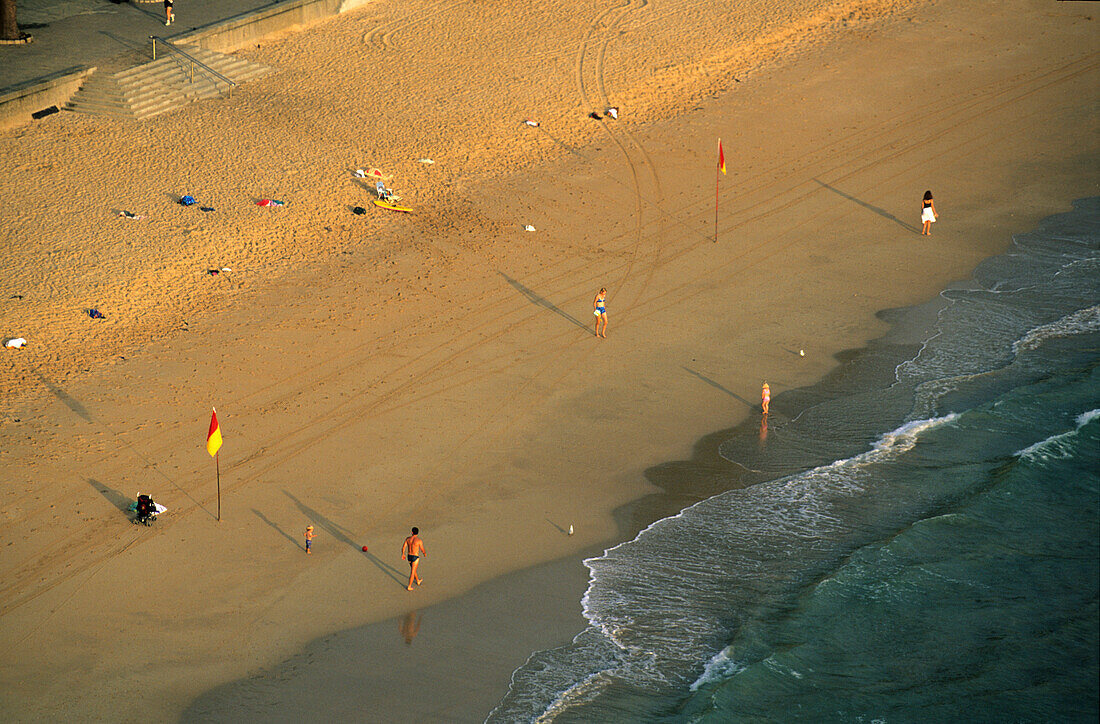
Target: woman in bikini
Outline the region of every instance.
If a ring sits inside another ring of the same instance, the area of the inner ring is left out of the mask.
[[[601,288],[599,292],[595,297],[593,301],[594,314],[596,318],[595,325],[595,335],[601,337],[606,338],[607,319],[607,314],[605,306],[606,288]],[[603,326],[603,334],[600,333],[600,329],[601,321]]]

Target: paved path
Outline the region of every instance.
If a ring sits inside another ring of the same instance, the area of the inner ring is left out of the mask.
[[[21,29],[32,34],[36,41],[27,45],[0,45],[0,91],[73,66],[90,65],[105,68],[123,68],[149,59],[149,36],[155,34],[168,37],[257,8],[278,4],[278,0],[174,0],[176,20],[171,27],[165,27],[162,2],[116,2],[112,0],[17,0],[17,21]]]

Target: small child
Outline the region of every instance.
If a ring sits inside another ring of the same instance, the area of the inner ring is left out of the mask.
[[[311,525],[306,527],[305,534],[305,549],[307,554],[311,554],[311,544],[314,537],[314,527]]]

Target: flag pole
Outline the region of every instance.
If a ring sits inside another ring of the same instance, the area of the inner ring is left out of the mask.
[[[718,208],[719,188],[721,165],[721,139],[719,139],[719,146],[720,160],[719,164],[716,164],[716,183],[715,206],[714,238],[713,243],[717,243],[718,233]]]
[[[714,241],[716,244],[718,236],[718,202],[720,174],[720,170],[716,166],[716,184],[715,207]]]
[[[212,408],[212,412],[210,426],[208,431],[206,447],[208,454],[215,457],[217,486],[217,519],[220,523],[221,518],[220,479],[220,462],[218,453],[222,444],[222,439],[219,425],[217,420],[216,409]]]

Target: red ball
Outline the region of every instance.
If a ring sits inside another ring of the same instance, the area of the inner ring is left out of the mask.
[[[368,546],[364,545],[362,548],[363,553],[368,551]]]

